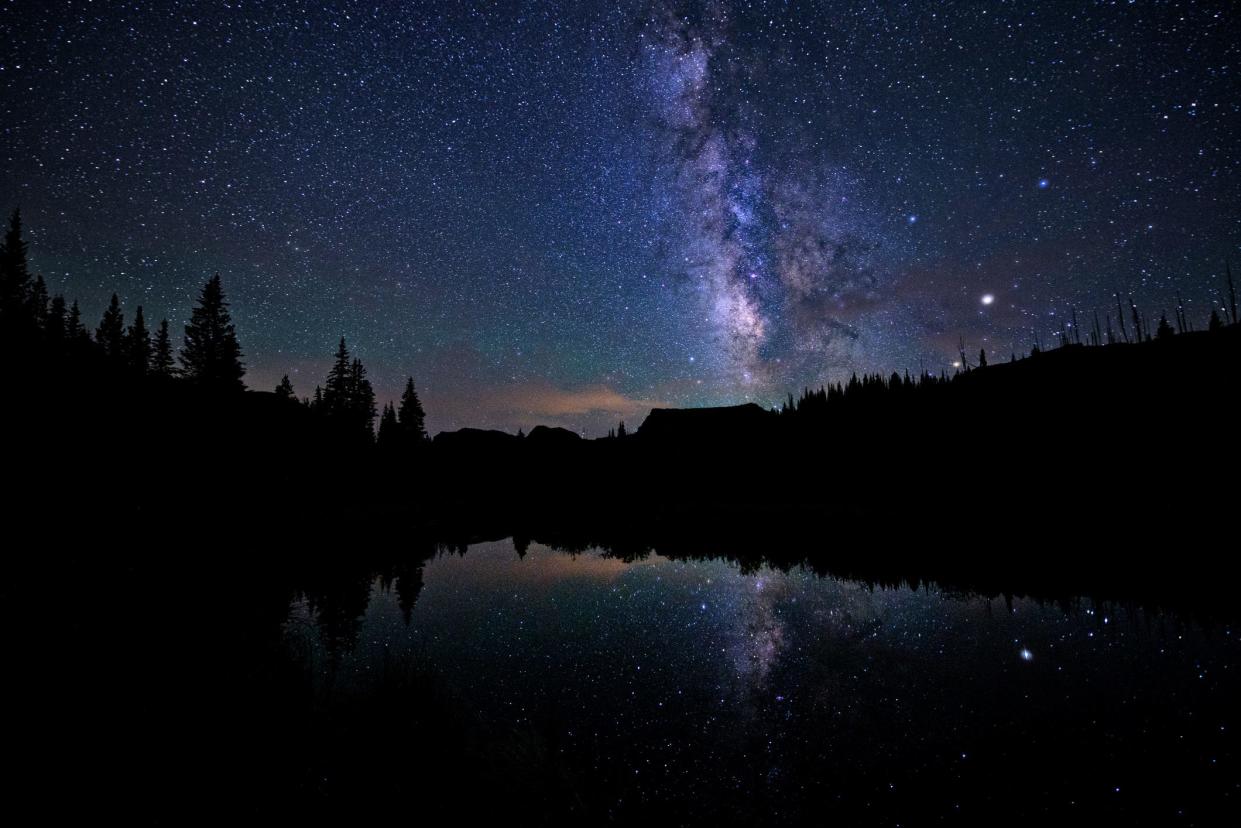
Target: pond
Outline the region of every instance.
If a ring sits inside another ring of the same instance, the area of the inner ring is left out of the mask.
[[[1079,601],[1066,605],[946,591],[935,586],[879,588],[802,569],[742,568],[723,560],[666,558],[653,553],[627,561],[596,550],[573,554],[504,539],[433,556],[423,564],[334,583],[326,576],[295,591],[280,639],[309,700],[301,714],[332,736],[305,742],[294,760],[311,768],[313,795],[328,801],[360,784],[401,786],[413,776],[481,794],[504,811],[543,821],[583,818],[622,821],[777,823],[863,817],[878,824],[1105,813],[1162,823],[1204,823],[1235,810],[1239,789],[1236,737],[1241,642],[1226,622],[1204,627],[1173,615]],[[469,775],[469,785],[425,771],[442,758]]]

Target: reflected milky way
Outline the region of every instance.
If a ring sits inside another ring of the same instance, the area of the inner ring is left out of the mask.
[[[1032,797],[1059,796],[1058,807],[1099,795],[1133,796],[1132,761],[1153,773],[1172,762],[1206,774],[1235,755],[1229,728],[1241,649],[1230,627],[1202,630],[1158,615],[1086,608],[1071,613],[1023,599],[1011,604],[930,589],[877,590],[800,570],[744,572],[723,561],[682,562],[654,555],[630,564],[593,552],[571,556],[533,543],[520,559],[509,540],[472,546],[464,555],[444,554],[425,564],[423,588],[406,625],[395,593],[374,582],[354,648],[328,659],[315,629],[315,610],[298,601],[285,633],[296,648],[307,652],[323,687],[366,687],[392,658],[405,658],[436,674],[448,694],[492,731],[530,733],[580,765],[623,811],[625,801],[686,801],[705,796],[722,808],[756,809],[759,803],[737,800],[742,790],[761,793],[763,820],[797,815],[813,801],[870,808],[868,797],[942,777],[926,814],[954,814],[968,785],[1022,784]],[[1096,740],[1089,779],[1069,763],[1029,768],[1028,757],[1072,748],[1087,733]],[[996,783],[987,776],[1006,766],[1022,778]],[[1184,754],[1186,738],[1208,746],[1208,753]]]

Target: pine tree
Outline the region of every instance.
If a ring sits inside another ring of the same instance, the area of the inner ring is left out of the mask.
[[[72,304],[66,323],[66,339],[70,347],[83,348],[90,343],[89,334],[82,324],[79,306],[76,300]]]
[[[986,358],[985,348],[980,349],[978,367],[983,368],[987,366],[987,356]]]
[[[49,310],[48,306],[49,302],[47,287],[42,275],[38,275],[31,287],[28,297],[28,315],[38,329],[43,330],[46,326]]]
[[[375,394],[372,385],[367,377],[367,372],[361,361],[355,358],[350,366],[349,385],[349,421],[352,428],[356,428],[359,436],[364,435],[368,441],[374,438],[374,424],[377,413]]]
[[[162,319],[155,340],[153,353],[151,358],[150,373],[154,376],[162,378],[170,378],[174,375],[175,369],[169,330],[167,319]]]
[[[400,438],[399,431],[399,425],[395,408],[391,403],[385,403],[380,420],[377,437],[377,444],[383,451],[390,451],[397,446]]]
[[[1237,324],[1238,320],[1238,316],[1235,287],[1231,271],[1230,261],[1226,261],[1226,272],[1229,291],[1230,308],[1232,323]]]
[[[124,359],[125,331],[123,316],[119,301],[118,296],[114,293],[97,329],[95,339],[105,356],[110,359],[120,362]]]
[[[1166,312],[1161,312],[1160,320],[1156,332],[1156,338],[1161,340],[1170,338],[1176,334],[1166,317]]]
[[[322,412],[337,419],[345,417],[349,407],[350,356],[346,344],[345,338],[341,337],[332,368],[329,371],[322,393]],[[317,396],[320,389],[316,389]]]
[[[400,427],[405,443],[413,448],[422,445],[427,438],[425,426],[425,413],[415,389],[413,378],[408,376],[406,386],[401,396],[398,417]]]
[[[345,338],[342,337],[321,394],[320,389],[316,388],[316,398],[312,406],[330,418],[343,433],[369,440],[374,438],[374,423],[377,411],[374,392],[365,368],[359,359],[350,357]]]
[[[314,394],[309,403],[310,410],[317,413],[321,413],[324,407],[322,388],[316,384]]]
[[[618,426],[616,433],[617,438],[624,439],[627,435],[626,427],[623,421],[621,421]]]
[[[1223,328],[1223,323],[1217,309],[1213,308],[1209,319],[1208,328],[1209,331],[1217,331]]]
[[[57,295],[51,300],[47,322],[45,326],[45,337],[52,351],[56,353],[63,352],[66,335],[66,304],[63,296]]]
[[[0,249],[0,322],[7,328],[20,324],[19,320],[28,320],[26,311],[30,288],[30,283],[27,259],[27,246],[22,237],[22,226],[19,208],[11,214],[9,226]]]
[[[294,390],[287,373],[275,388],[274,393],[278,398],[292,401],[296,399]]]
[[[136,310],[135,319],[126,332],[124,344],[126,362],[131,369],[141,375],[147,374],[150,369],[152,360],[152,347],[148,330],[145,324],[142,306],[138,306]]]
[[[244,374],[241,350],[222,289],[220,277],[217,273],[205,285],[185,331],[184,343],[180,355],[184,377],[194,383],[217,390],[238,391],[243,390],[242,378]]]

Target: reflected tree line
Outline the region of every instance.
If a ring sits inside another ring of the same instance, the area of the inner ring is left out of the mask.
[[[873,590],[931,590],[1000,602],[1010,610],[1017,598],[1057,607],[1067,615],[1094,608],[1101,617],[1118,608],[1213,626],[1240,621],[1232,582],[1210,578],[1206,568],[1188,569],[1171,566],[1134,570],[1122,556],[1108,555],[1085,561],[1071,551],[1045,553],[1043,567],[1030,567],[1026,561],[968,555],[931,560],[915,551],[888,550],[881,557],[850,546],[823,555],[816,551],[830,535],[804,528],[766,526],[759,529],[691,530],[678,526],[642,530],[627,526],[566,528],[563,524],[543,529],[527,528],[508,536],[516,557],[525,560],[533,543],[572,558],[595,553],[631,564],[656,557],[685,562],[725,561],[745,576],[758,576],[765,570],[786,573],[799,570]],[[439,557],[464,557],[474,544],[505,540],[504,529],[493,535],[465,533],[438,539],[409,537],[390,552],[353,557],[311,560],[289,572],[291,601],[304,600],[332,663],[357,647],[364,618],[376,588],[394,594],[406,625],[411,623],[413,611],[424,584],[424,566]]]

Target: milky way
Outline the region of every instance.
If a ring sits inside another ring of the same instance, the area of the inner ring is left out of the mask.
[[[842,318],[851,303],[862,303],[873,292],[875,273],[869,254],[879,244],[863,235],[864,214],[843,171],[797,154],[778,163],[764,162],[756,113],[730,91],[749,82],[743,77],[762,57],[726,55],[728,16],[723,7],[714,7],[700,28],[668,12],[655,17],[645,48],[659,131],[666,142],[660,153],[674,210],[669,223],[676,228],[672,267],[682,271],[697,291],[719,347],[713,351],[723,378],[745,395],[769,391],[795,374],[812,381],[849,362],[846,344],[858,339],[858,330]]]
[[[941,3],[883,7],[867,3],[336,3],[230,3],[21,3],[2,8],[3,202],[24,208],[35,268],[96,318],[111,295],[179,325],[204,278],[219,270],[232,302],[253,388],[269,388],[286,372],[302,395],[323,379],[336,339],[345,334],[386,398],[398,393],[407,372],[419,381],[433,429],[559,423],[597,435],[623,417],[632,425],[652,406],[779,401],[787,392],[862,371],[949,370],[960,338],[1000,360],[1053,337],[1070,313],[1113,308],[1117,291],[1156,315],[1182,295],[1191,319],[1205,320],[1218,296],[1226,257],[1241,260],[1237,11],[1233,3]]]

